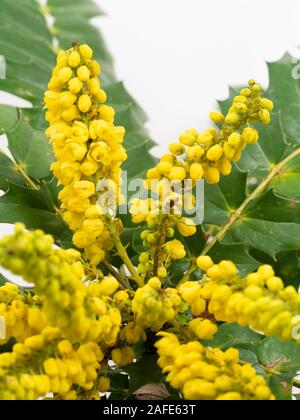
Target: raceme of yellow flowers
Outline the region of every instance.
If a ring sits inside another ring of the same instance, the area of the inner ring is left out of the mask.
[[[238,323],[242,326],[248,326],[269,336],[276,336],[283,340],[296,340],[300,344],[299,335],[293,336],[293,329],[299,325],[300,303],[300,295],[293,286],[284,287],[282,279],[275,276],[273,268],[267,265],[260,266],[258,271],[250,274],[245,278],[241,278],[235,265],[230,261],[224,261],[214,265],[210,257],[202,256],[197,259],[198,267],[206,272],[206,276],[199,282],[186,282],[180,286],[179,291],[183,299],[191,305],[194,314],[206,310],[213,314],[216,320],[231,323]]]
[[[219,125],[219,129],[211,128],[203,133],[199,133],[194,129],[186,131],[179,139],[178,143],[171,144],[169,148],[170,153],[163,156],[156,167],[148,171],[147,175],[146,186],[156,198],[150,198],[142,200],[137,199],[133,200],[131,210],[133,223],[147,222],[147,228],[141,235],[144,245],[149,250],[140,256],[139,272],[144,277],[156,276],[163,280],[167,275],[167,270],[173,260],[180,259],[185,256],[184,246],[177,240],[172,242],[176,228],[184,238],[196,234],[196,227],[192,219],[187,217],[182,217],[182,207],[190,211],[195,207],[195,199],[193,192],[196,182],[200,180],[205,180],[210,184],[218,184],[221,175],[228,176],[232,171],[232,162],[238,162],[246,146],[255,144],[259,139],[259,133],[251,125],[258,122],[269,125],[271,118],[270,113],[273,108],[273,102],[261,96],[262,90],[259,84],[250,79],[249,87],[241,90],[240,95],[236,96],[226,116],[218,112],[212,112],[210,115],[213,122]],[[190,184],[184,186],[184,199],[178,192],[178,187],[189,180]]]
[[[64,187],[59,195],[62,205],[64,219],[75,233],[73,239],[75,246],[81,249],[85,249],[86,255],[94,266],[104,259],[105,252],[113,247],[110,235],[103,221],[100,206],[96,206],[97,200],[97,189],[101,189],[101,181],[105,181],[105,185],[117,200],[120,199],[119,193],[121,169],[121,164],[128,158],[122,144],[126,129],[114,125],[115,112],[113,108],[105,105],[107,99],[105,91],[101,87],[99,76],[101,70],[99,65],[93,58],[93,50],[87,45],[75,46],[69,50],[60,52],[57,59],[57,63],[48,86],[49,90],[45,93],[46,118],[50,126],[46,133],[51,141],[54,153],[57,160],[52,166],[53,173]]]
[[[207,345],[218,331],[218,321],[237,322],[269,335],[273,335],[285,340],[290,339],[300,310],[300,298],[295,288],[285,287],[269,266],[260,267],[257,272],[241,278],[234,263],[227,260],[215,265],[207,256],[197,258],[198,267],[205,273],[201,281],[188,281],[175,288],[167,287],[165,280],[172,262],[186,257],[186,250],[182,242],[176,238],[176,231],[186,237],[196,234],[196,227],[190,218],[181,216],[182,205],[192,209],[195,204],[193,189],[197,180],[205,179],[209,184],[219,182],[220,176],[230,174],[232,162],[238,161],[245,146],[258,142],[258,133],[250,124],[258,122],[269,123],[273,102],[261,97],[261,87],[253,81],[235,98],[227,116],[213,112],[210,117],[220,127],[201,134],[194,130],[187,131],[154,168],[149,170],[145,184],[149,189],[153,180],[156,197],[133,201],[131,210],[133,222],[148,224],[141,236],[146,250],[139,254],[138,271],[142,279],[137,281],[130,270],[126,250],[119,252],[114,235],[120,234],[119,220],[110,215],[114,231],[98,201],[103,192],[104,180],[113,188],[119,201],[121,163],[127,158],[123,147],[124,129],[114,125],[115,110],[105,104],[106,96],[99,81],[100,67],[93,59],[93,50],[87,45],[74,45],[70,50],[59,53],[56,65],[45,96],[46,118],[49,123],[47,134],[51,141],[56,159],[51,169],[63,187],[59,196],[62,203],[62,216],[74,233],[73,242],[83,253],[73,249],[63,250],[54,246],[54,239],[40,231],[27,231],[23,225],[17,224],[13,235],[0,239],[0,265],[35,285],[34,290],[24,291],[8,283],[0,288],[0,345],[13,339],[15,343],[11,352],[0,354],[0,400],[49,398],[70,400],[81,399],[99,399],[101,394],[111,389],[107,373],[112,362],[120,369],[136,360],[134,345],[143,341],[154,331],[161,338],[156,343],[160,366],[166,374],[166,379],[185,399],[236,400],[271,400],[275,398],[264,380],[250,365],[241,363],[238,350],[230,349],[225,352]],[[113,245],[129,269],[134,285],[123,281],[119,274],[103,276],[99,270],[86,275],[86,263],[98,266]],[[192,179],[185,202],[174,186],[168,190],[168,181],[178,186],[188,179]],[[187,312],[193,316],[185,322],[180,322]]]
[[[250,364],[242,364],[239,359],[239,352],[235,349],[231,348],[224,352],[217,348],[204,347],[200,342],[192,341],[185,344],[181,344],[175,335],[167,332],[163,332],[158,334],[161,338],[156,344],[159,356],[158,364],[167,375],[167,380],[175,389],[179,389],[185,399],[192,400],[273,400],[275,399],[265,380],[262,376],[257,375],[256,371]]]

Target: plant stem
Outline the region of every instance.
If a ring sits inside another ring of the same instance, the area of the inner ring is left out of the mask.
[[[130,289],[130,286],[127,280],[121,276],[119,272],[107,261],[102,262],[111,273],[125,289]]]
[[[36,184],[34,182],[26,173],[22,166],[19,164],[15,162],[13,162],[14,165],[16,169],[24,178],[25,179],[28,186],[37,191],[38,189],[39,191],[39,186]]]
[[[142,279],[139,275],[136,269],[132,263],[124,246],[121,241],[119,231],[117,224],[117,222],[113,220],[110,216],[108,222],[109,223],[107,223],[116,249],[119,255],[128,269],[131,275],[132,280],[139,286],[137,287],[143,287],[144,283]]]
[[[223,239],[233,226],[240,218],[243,214],[245,210],[251,202],[263,194],[271,182],[284,168],[288,163],[296,157],[300,155],[300,148],[298,148],[289,155],[283,160],[274,167],[269,174],[258,186],[245,200],[239,208],[232,214],[230,218],[220,229],[216,236],[206,245],[201,254],[201,256],[207,255],[215,245]],[[180,283],[181,284],[188,280],[191,274],[196,270],[197,266],[194,260],[191,266],[183,278]]]

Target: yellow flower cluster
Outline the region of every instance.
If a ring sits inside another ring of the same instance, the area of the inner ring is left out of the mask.
[[[180,344],[177,337],[173,334],[165,332],[159,334],[162,338],[155,344],[158,350],[159,358],[158,364],[167,375],[167,380],[175,389],[179,389],[184,398],[188,400],[274,400],[275,398],[262,376],[257,375],[255,369],[248,364],[243,364],[240,362],[239,353],[236,349],[231,348],[225,352],[215,348],[204,347],[198,341],[192,341],[187,344]]]
[[[240,160],[242,152],[248,144],[255,144],[259,138],[257,130],[251,127],[252,123],[261,122],[267,125],[270,121],[270,113],[273,108],[273,102],[261,96],[262,89],[255,81],[249,80],[249,87],[241,90],[240,95],[236,96],[226,116],[215,112],[211,113],[211,117],[214,122],[220,125],[220,130],[210,129],[200,135],[195,129],[189,130],[179,138],[180,142],[170,144],[170,153],[163,156],[157,166],[148,171],[145,185],[151,192],[151,198],[133,200],[130,212],[134,223],[146,222],[148,229],[142,232],[141,236],[145,247],[150,250],[141,255],[139,269],[140,274],[145,277],[157,276],[163,280],[167,275],[167,269],[170,264],[170,259],[164,254],[164,244],[174,237],[176,228],[184,237],[195,235],[197,229],[192,219],[187,217],[183,217],[183,209],[190,211],[195,208],[195,197],[193,193],[193,187],[197,180],[205,179],[209,184],[219,183],[221,175],[230,175],[232,168],[232,163]],[[185,252],[179,252],[181,259],[185,256]],[[190,184],[181,184],[189,179]],[[182,250],[183,244],[178,244]]]
[[[99,283],[91,283],[88,287],[83,283],[84,273],[83,265],[80,261],[80,253],[74,250],[53,249],[53,237],[46,235],[41,231],[26,232],[23,225],[16,225],[15,234],[11,236],[7,236],[0,240],[0,264],[14,273],[22,275],[24,279],[35,284],[37,293],[45,298],[45,303],[43,309],[51,325],[58,326],[69,337],[74,338],[80,342],[94,341],[106,343],[110,345],[114,344],[120,329],[121,319],[119,310],[110,305],[109,296],[115,292],[118,287],[118,281],[112,277],[107,277]]]
[[[100,363],[104,359],[104,355],[99,346],[94,341],[80,346],[76,350],[68,340],[64,340],[58,343],[58,347],[59,357],[54,357],[46,359],[43,364],[43,369],[45,373],[49,378],[50,382],[50,391],[60,396],[64,399],[69,400],[77,399],[77,394],[75,389],[71,388],[75,386],[82,388],[80,390],[89,391],[93,389],[98,376],[98,372],[101,367]]]
[[[160,280],[157,278],[152,278],[143,288],[139,288],[136,292],[132,304],[132,310],[137,322],[144,327],[156,331],[160,330],[167,322],[172,321],[179,311],[180,310],[181,300],[176,290],[170,288],[166,289],[162,289]]]
[[[61,335],[59,328],[52,327],[48,326],[39,334],[28,338],[22,343],[15,344],[11,353],[4,353],[0,354],[0,400],[35,400],[40,397],[45,396],[50,390],[50,381],[47,375],[41,372],[41,366],[38,366],[39,360],[38,355],[40,356],[49,349],[51,349],[53,341],[59,339]]]
[[[225,176],[231,173],[232,166],[231,162],[236,162],[240,160],[242,152],[248,144],[255,144],[259,138],[258,132],[254,128],[250,127],[250,123],[261,122],[264,124],[269,124],[271,119],[270,112],[273,108],[273,103],[269,100],[261,97],[262,89],[255,81],[250,80],[248,88],[241,90],[240,95],[235,97],[227,115],[225,116],[220,113],[211,112],[211,117],[214,122],[221,125],[220,131],[214,129],[210,129],[205,132],[200,134],[194,129],[186,131],[179,139],[179,143],[170,144],[170,154],[163,156],[156,168],[152,169],[148,172],[148,182],[152,180],[163,180],[165,177],[171,181],[182,181],[186,179],[191,179],[195,181],[201,179],[205,179],[209,184],[214,184],[219,182],[221,174]]]
[[[243,326],[248,326],[269,336],[275,336],[283,340],[295,339],[300,345],[300,339],[293,336],[293,329],[299,326],[300,302],[300,295],[293,286],[285,287],[281,278],[275,276],[272,266],[266,265],[259,267],[258,271],[250,274],[245,279],[240,277],[236,266],[230,261],[223,261],[215,265],[209,257],[200,257],[197,261],[199,267],[206,272],[206,277],[200,282],[187,282],[181,286],[180,290],[190,290],[191,296],[196,296],[196,302],[205,309],[208,301],[208,310],[219,321],[231,323],[235,322]],[[185,299],[184,292],[182,295]]]
[[[24,293],[20,293],[19,288],[15,285],[11,283],[6,283],[4,286],[0,287],[0,322],[3,317],[3,336],[0,332],[0,344],[4,344],[12,337],[18,342],[23,342],[26,338],[39,333],[48,325],[47,318],[39,306],[36,306],[40,303],[36,297],[36,305],[32,305],[26,302],[26,297]]]
[[[103,220],[103,213],[120,198],[119,193],[121,173],[121,164],[127,159],[127,155],[122,145],[125,133],[125,129],[114,125],[115,112],[113,108],[104,104],[107,98],[99,82],[100,65],[93,58],[93,51],[88,45],[81,45],[59,53],[56,65],[45,96],[45,105],[47,109],[46,118],[50,125],[46,132],[51,141],[57,162],[52,165],[52,171],[59,181],[64,187],[59,196],[62,202],[63,216],[65,220],[74,232],[73,241],[76,247],[85,249],[86,255],[94,266],[104,259],[105,252],[113,247],[109,232]],[[103,202],[97,207],[97,192],[106,194]]]
[[[96,343],[92,342],[81,345],[76,349],[69,340],[60,340],[57,345],[53,346],[53,340],[57,340],[59,336],[59,330],[49,327],[40,335],[34,336],[26,339],[24,344],[18,344],[14,346],[12,353],[7,353],[0,355],[0,399],[34,400],[51,392],[56,397],[67,400],[74,400],[78,398],[78,393],[92,390],[98,377],[98,372],[101,367],[100,363],[103,359],[104,355],[99,347]],[[15,366],[23,366],[23,369],[16,370]],[[54,357],[48,357],[50,353]]]
[[[141,200],[137,199],[133,200],[130,211],[132,215],[132,219],[134,223],[147,222],[147,229],[141,233],[141,238],[147,251],[140,255],[138,270],[141,275],[146,276],[157,276],[163,280],[167,275],[167,269],[174,260],[185,258],[186,253],[183,244],[178,240],[172,240],[175,233],[175,227],[185,237],[193,235],[197,230],[191,219],[182,216],[183,200],[182,195],[170,192],[164,199],[158,200],[149,199]]]

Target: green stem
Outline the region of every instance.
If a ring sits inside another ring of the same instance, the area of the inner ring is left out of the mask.
[[[132,263],[124,246],[121,241],[119,231],[117,224],[118,223],[110,218],[109,219],[107,223],[109,229],[116,249],[119,255],[128,269],[131,275],[132,280],[139,286],[137,287],[143,287],[144,283],[142,279],[139,275],[137,271],[137,270]]]
[[[14,165],[17,171],[22,175],[26,182],[28,186],[37,191],[39,190],[39,186],[36,184],[34,182],[26,173],[22,166],[19,164],[15,162],[13,162]]]
[[[103,262],[103,263],[110,272],[118,281],[125,289],[130,289],[130,286],[127,280],[121,276],[119,272],[109,263],[106,261]]]
[[[220,229],[215,237],[206,245],[201,254],[203,256],[207,255],[216,244],[222,240],[231,229],[234,225],[241,217],[248,206],[251,202],[263,194],[269,185],[272,181],[284,168],[288,163],[296,157],[300,155],[300,147],[294,151],[288,156],[274,167],[269,174],[258,186],[246,199],[238,209],[232,214],[230,218]],[[181,284],[188,280],[190,276],[198,267],[194,261],[191,266],[183,278],[180,283]]]

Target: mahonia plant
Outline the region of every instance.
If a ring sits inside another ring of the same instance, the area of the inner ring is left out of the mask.
[[[189,256],[185,239],[198,234],[194,219],[182,213],[182,208],[194,209],[196,199],[194,189],[198,181],[214,184],[219,183],[222,176],[230,175],[234,163],[239,161],[245,148],[259,142],[256,124],[270,124],[273,102],[262,96],[262,88],[253,80],[235,97],[227,115],[214,111],[209,115],[218,128],[211,128],[201,133],[194,129],[186,131],[153,168],[148,170],[144,185],[148,196],[132,199],[130,209],[132,223],[140,225],[141,247],[132,254],[132,249],[123,240],[123,223],[115,208],[124,202],[121,192],[122,163],[128,158],[124,145],[125,129],[115,124],[115,110],[106,104],[108,99],[99,79],[101,67],[93,58],[92,48],[74,43],[71,49],[59,52],[45,98],[47,132],[56,160],[51,167],[60,187],[59,197],[61,204],[58,214],[71,229],[74,249],[65,249],[55,246],[55,239],[41,230],[30,231],[22,224],[16,224],[14,234],[0,239],[0,266],[34,284],[34,289],[23,289],[9,282],[0,287],[0,344],[6,346],[7,352],[0,352],[0,400],[11,400],[47,398],[69,400],[106,398],[111,389],[110,380],[116,372],[126,373],[126,366],[136,362],[143,351],[157,355],[157,362],[171,390],[185,400],[274,400],[275,396],[265,375],[243,360],[243,356],[235,346],[224,349],[214,345],[214,338],[224,323],[234,323],[280,340],[300,342],[292,333],[299,324],[300,295],[294,286],[285,287],[271,266],[263,265],[255,272],[242,276],[233,261],[223,260],[216,265],[208,254],[210,248],[206,247],[198,259]],[[170,274],[173,264],[187,260],[188,265],[175,285]],[[184,200],[176,187],[183,185],[186,180],[190,181]]]

